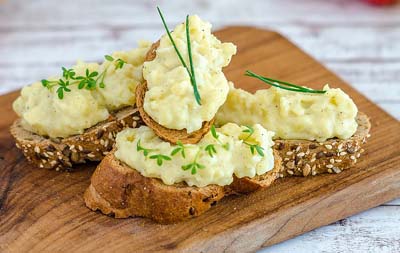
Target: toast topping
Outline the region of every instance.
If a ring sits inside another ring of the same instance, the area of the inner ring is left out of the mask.
[[[85,63],[80,61],[70,70],[63,68],[63,76],[34,83],[22,89],[20,97],[13,104],[14,111],[19,115],[23,128],[37,134],[54,138],[59,137],[63,138],[77,134],[82,134],[84,130],[98,123],[107,119],[112,111],[135,104],[135,90],[137,85],[143,81],[141,69],[146,55],[151,43],[142,42],[139,48],[124,52],[116,52],[100,65],[96,63]]]
[[[357,126],[356,118],[358,110],[352,99],[340,89],[329,88],[328,84],[324,88],[325,93],[321,94],[306,93],[289,91],[278,88],[272,87],[268,89],[259,90],[254,94],[235,88],[231,85],[227,100],[218,112],[216,118],[216,124],[221,125],[231,122],[242,125],[246,124],[250,125],[258,123],[270,130],[275,132],[275,138],[288,139],[316,140],[320,142],[324,141],[330,138],[337,137],[341,139],[348,139],[356,132]]]
[[[135,129],[125,129],[117,135],[115,156],[121,161],[140,172],[143,176],[159,178],[167,185],[181,182],[185,182],[190,186],[202,187],[208,185],[215,184],[223,186],[232,183],[234,174],[237,178],[248,177],[252,178],[257,175],[261,175],[273,169],[274,161],[272,149],[273,143],[272,139],[273,133],[266,130],[260,125],[246,126],[240,126],[231,123],[225,125],[218,129],[213,128],[198,144],[181,144],[173,145],[158,138],[151,129],[145,126]]]
[[[143,70],[143,76],[147,83],[147,89],[144,100],[144,111],[159,124],[169,129],[181,130],[185,129],[189,133],[199,130],[204,122],[212,120],[220,106],[225,102],[229,87],[228,82],[221,69],[228,65],[232,57],[236,52],[236,47],[231,43],[221,43],[211,32],[211,24],[203,21],[197,16],[190,16],[188,20],[190,25],[188,30],[190,35],[190,50],[188,50],[188,39],[186,31],[186,23],[178,25],[170,35],[164,35],[160,40],[160,44],[156,51],[156,56],[154,60],[145,62]],[[194,96],[194,87],[201,96],[201,101]],[[183,61],[187,67],[186,69],[176,52],[179,51]],[[194,75],[196,86],[192,85]],[[176,45],[176,50],[172,42]],[[188,56],[191,51],[191,57]]]

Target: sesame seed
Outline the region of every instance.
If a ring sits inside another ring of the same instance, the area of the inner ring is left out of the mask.
[[[69,149],[71,150],[75,149],[75,145],[71,145]]]
[[[104,145],[104,140],[102,139],[100,139],[100,143],[103,147]]]
[[[314,176],[318,173],[316,171],[312,171],[312,176]]]
[[[46,153],[50,156],[53,156],[55,154],[53,152],[49,151]]]
[[[96,156],[94,154],[90,153],[86,155],[90,158],[94,158]]]
[[[296,149],[296,152],[299,152],[301,148],[299,145]]]
[[[31,144],[27,144],[27,147],[30,148],[31,148]]]
[[[284,157],[284,161],[289,161],[290,159],[286,157],[285,159]]]
[[[109,140],[106,140],[104,146],[107,147],[109,143]]]
[[[333,173],[332,169],[328,169],[328,171],[327,169],[328,173]]]
[[[333,149],[332,148],[332,145],[327,144],[327,145],[324,146],[329,150]]]
[[[35,146],[34,150],[36,153],[40,153],[40,148],[37,146]]]
[[[367,138],[370,138],[371,136],[371,134],[367,134]]]
[[[360,157],[360,153],[357,153],[356,157],[359,158]]]
[[[332,170],[337,174],[341,172],[340,168],[337,167],[333,167]]]
[[[45,166],[43,164],[39,164],[39,167],[42,168]]]
[[[303,152],[301,152],[297,154],[298,157],[302,157],[306,154]]]
[[[336,158],[335,162],[339,163],[343,161],[341,159],[337,159]]]
[[[295,173],[291,170],[287,170],[288,174],[293,175]]]
[[[286,166],[291,169],[295,168],[295,164],[294,161],[289,161],[291,162],[286,163]]]
[[[333,168],[333,165],[332,164],[328,164],[327,166],[326,164],[326,168]]]
[[[16,142],[16,147],[19,149],[21,149],[21,146],[17,143]]]
[[[338,151],[341,151],[343,147],[343,143],[342,143],[338,145]]]
[[[109,131],[108,137],[109,139],[113,139],[112,133],[110,132]]]
[[[316,158],[314,157],[309,161],[312,163],[316,161]]]
[[[328,161],[332,164],[334,164],[335,160],[334,162],[334,158],[333,160],[332,158]]]
[[[83,151],[83,147],[80,145],[78,145],[78,149],[81,151]]]
[[[288,151],[287,153],[286,151],[286,155],[292,155],[294,153],[292,151]]]
[[[352,160],[355,160],[356,159],[354,155],[350,156],[351,161]]]
[[[344,151],[343,151],[341,153],[340,151],[340,156],[344,156],[348,153]]]

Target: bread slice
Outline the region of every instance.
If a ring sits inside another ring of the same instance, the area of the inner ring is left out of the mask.
[[[210,185],[205,187],[191,187],[184,183],[169,185],[165,185],[161,180],[142,176],[139,172],[116,159],[112,151],[104,158],[95,171],[91,179],[91,184],[84,194],[85,203],[87,207],[94,211],[99,210],[103,213],[109,215],[113,215],[117,218],[124,218],[137,216],[150,218],[160,223],[173,223],[201,215],[213,206],[221,199],[225,196],[232,194],[246,193],[260,189],[269,186],[278,176],[282,169],[280,159],[274,152],[275,161],[275,165],[273,170],[261,176],[258,176],[252,179],[246,178],[235,178],[233,183],[229,186]]]
[[[54,169],[58,170],[71,168],[75,164],[84,163],[87,161],[100,161],[112,148],[115,141],[115,135],[125,127],[136,127],[143,124],[137,108],[131,107],[127,107],[110,115],[108,119],[88,129],[82,134],[73,136],[66,138],[50,138],[38,135],[24,129],[21,125],[20,119],[16,120],[11,127],[10,131],[16,142],[17,148],[21,149],[28,161],[40,168]]]
[[[368,116],[363,113],[359,112],[356,119],[358,127],[355,133],[351,138],[344,140],[333,138],[321,143],[313,141],[299,140],[275,140],[274,150],[278,151],[283,160],[284,171],[279,177],[290,176],[312,176],[323,173],[338,173],[353,166],[364,151],[362,146],[370,135],[369,133],[371,126]]]
[[[137,86],[136,91],[136,104],[139,110],[141,116],[143,120],[148,127],[152,128],[156,135],[157,135],[162,139],[169,142],[175,144],[179,141],[185,144],[194,144],[200,141],[205,134],[209,132],[212,125],[215,119],[207,122],[203,122],[202,127],[198,130],[191,133],[188,133],[186,129],[178,130],[173,129],[169,129],[159,124],[154,120],[145,112],[144,107],[144,100],[145,94],[147,90],[147,83],[145,82]],[[161,42],[158,41],[152,45],[148,52],[146,56],[146,61],[152,61],[156,56],[156,50]]]

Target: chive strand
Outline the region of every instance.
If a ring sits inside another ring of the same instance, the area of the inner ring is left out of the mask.
[[[311,93],[316,93],[321,94],[327,92],[323,90],[315,90],[307,88],[293,84],[273,79],[261,76],[251,71],[247,70],[245,74],[247,76],[256,78],[272,86],[283,89],[296,92]]]
[[[186,18],[186,34],[187,40],[188,54],[191,71],[192,85],[194,90],[194,94],[196,99],[196,101],[200,106],[201,104],[201,98],[198,89],[195,76],[195,72],[193,63],[191,47],[190,35],[189,24],[189,15],[187,15]]]
[[[186,25],[187,36],[187,40],[189,41],[188,45],[189,59],[192,71],[193,72],[190,71],[183,58],[178,49],[174,40],[173,39],[165,20],[159,7],[157,7],[158,12],[162,20],[163,25],[172,44],[177,54],[179,59],[186,70],[190,78],[191,83],[194,91],[194,95],[197,103],[201,106],[200,99],[200,95],[197,88],[196,80],[194,74],[194,69],[192,60],[191,55],[190,39],[190,35],[188,35],[188,22]],[[187,15],[187,19],[188,21],[188,17]]]

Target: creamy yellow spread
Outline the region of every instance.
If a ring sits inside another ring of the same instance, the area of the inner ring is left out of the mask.
[[[23,88],[21,94],[13,104],[13,109],[21,119],[22,125],[25,129],[41,135],[53,137],[66,137],[77,134],[82,134],[84,130],[108,118],[110,112],[135,103],[135,90],[137,85],[143,81],[142,72],[142,68],[145,56],[151,44],[150,42],[140,42],[139,47],[130,51],[121,51],[111,54],[116,59],[121,59],[126,62],[122,68],[118,69],[114,68],[115,63],[105,61],[100,65],[96,63],[85,63],[80,61],[72,68],[76,71],[76,76],[84,76],[87,68],[90,72],[97,71],[101,74],[106,68],[107,70],[104,82],[106,87],[102,88],[97,87],[93,90],[78,89],[76,84],[68,86],[71,91],[64,94],[64,99],[59,99],[56,92],[57,85],[50,90],[42,86],[41,82],[36,82],[29,86]],[[57,80],[61,77],[49,78],[49,80]]]
[[[346,139],[352,136],[355,132],[358,126],[355,119],[358,111],[356,106],[350,97],[340,89],[336,88],[331,88],[327,85],[323,88],[327,92],[323,94],[317,94],[294,92],[272,87],[268,89],[258,90],[254,95],[248,92],[231,86],[227,100],[218,113],[216,117],[216,125],[222,125],[228,122],[244,125],[250,125],[258,123],[269,130],[275,132],[275,138],[288,139],[298,139],[324,141],[329,138],[337,137],[341,139]]]
[[[249,147],[243,141],[249,135],[242,131],[247,128],[229,123],[216,130],[219,142],[216,140],[211,133],[206,134],[202,140],[196,144],[185,144],[185,159],[180,152],[171,157],[171,153],[177,146],[164,141],[157,137],[151,129],[145,126],[134,129],[126,129],[119,133],[116,138],[116,145],[117,149],[115,153],[116,158],[138,171],[145,177],[152,177],[161,179],[165,184],[170,185],[181,182],[185,182],[190,186],[194,185],[200,187],[212,184],[221,185],[229,185],[233,180],[233,174],[240,178],[246,176],[252,178],[257,175],[263,174],[273,169],[274,165],[274,159],[272,150],[273,142],[272,140],[273,132],[268,131],[261,126],[257,124],[253,126],[254,132],[251,137],[247,142],[255,143],[264,149],[264,156],[259,155],[256,151],[253,155]],[[195,161],[204,166],[194,174],[189,170],[183,170],[182,167]],[[172,160],[164,160],[161,166],[157,165],[156,159],[151,159],[150,156],[158,154],[163,154],[169,156]],[[214,144],[216,152],[212,157],[205,151],[205,147],[210,144]],[[153,150],[146,157],[141,149],[138,151],[137,146],[140,139],[140,147]],[[222,146],[228,143],[229,149],[227,150]]]
[[[201,106],[196,102],[189,76],[180,61],[167,35],[163,36],[160,41],[160,45],[157,50],[155,59],[144,64],[143,73],[144,78],[147,82],[148,90],[145,95],[144,104],[144,109],[149,116],[161,125],[170,129],[176,129],[180,130],[185,129],[190,133],[201,128],[204,121],[210,121],[215,115],[220,106],[224,103],[229,90],[229,86],[226,78],[221,69],[228,65],[232,57],[236,52],[236,46],[231,43],[221,43],[211,32],[211,24],[203,21],[197,16],[190,16],[189,21],[193,62],[197,84],[201,98]],[[179,24],[171,34],[185,62],[189,66],[188,52],[186,38],[185,24]]]

